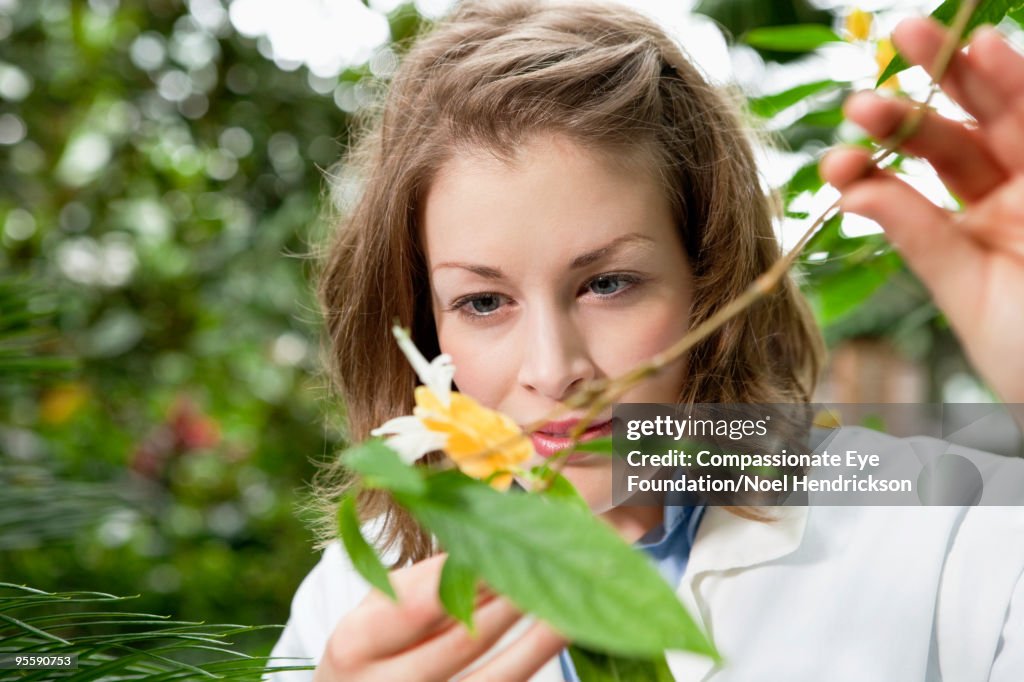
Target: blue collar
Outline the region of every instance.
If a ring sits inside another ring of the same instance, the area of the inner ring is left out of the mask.
[[[664,520],[638,540],[634,546],[645,551],[653,559],[661,573],[673,588],[677,586],[684,570],[701,520],[706,507],[702,505],[667,505],[663,507]]]

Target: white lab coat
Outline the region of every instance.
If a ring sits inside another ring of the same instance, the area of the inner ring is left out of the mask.
[[[747,682],[1022,682],[1024,674],[1024,507],[811,507],[771,508],[779,519],[771,523],[743,519],[719,507],[707,508],[676,594],[711,637],[724,659],[723,665],[683,652],[668,652],[668,663],[677,681]],[[271,655],[297,656],[317,664],[336,623],[370,591],[337,543],[332,543],[296,592],[288,624]],[[887,448],[911,448],[906,452],[936,453],[934,438],[898,439],[864,429],[843,429],[829,448],[879,452]],[[1024,491],[1024,462],[960,449],[978,466],[986,480],[986,490],[1001,485]],[[563,677],[556,657],[531,678],[531,682],[559,682]],[[524,619],[480,661],[512,641],[530,623]],[[281,673],[270,677],[275,682],[312,680],[312,673]]]

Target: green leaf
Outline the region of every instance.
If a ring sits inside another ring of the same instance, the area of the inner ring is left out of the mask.
[[[748,100],[748,108],[753,114],[765,118],[769,118],[810,96],[821,92],[839,87],[841,84],[833,80],[821,80],[810,83],[802,84],[778,93],[755,98]]]
[[[787,206],[790,199],[805,191],[816,192],[824,184],[819,172],[819,161],[815,160],[799,168],[785,185],[785,194],[787,198]]]
[[[613,443],[613,438],[609,436],[592,439],[588,441],[582,442],[573,447],[573,451],[596,453],[611,456],[614,454]]]
[[[819,324],[828,325],[836,321],[863,303],[898,270],[902,262],[897,254],[890,252],[866,262],[848,267],[832,276],[818,282],[812,294]]]
[[[893,76],[909,68],[909,64],[899,52],[892,58],[875,83],[876,88]]]
[[[698,0],[694,5],[694,11],[710,17],[721,27],[727,36],[741,36],[747,31],[755,28],[769,26],[785,26],[797,24],[818,24],[831,27],[835,20],[834,16],[826,10],[820,8],[814,0],[777,0],[769,2],[765,0]],[[765,59],[777,62],[790,62],[800,54],[762,50],[762,55]]]
[[[361,531],[359,518],[356,510],[354,497],[346,494],[339,505],[338,518],[339,533],[346,551],[357,571],[369,583],[396,601],[397,597],[390,582],[387,571],[374,550],[364,538]]]
[[[756,48],[792,52],[805,52],[813,50],[823,44],[842,40],[836,33],[827,27],[817,24],[799,24],[797,25],[755,28],[747,32],[742,38],[746,43]]]
[[[673,682],[675,678],[672,674],[664,655],[654,659],[642,659],[613,656],[589,650],[574,644],[569,646],[568,650],[578,676],[582,682]]]
[[[808,255],[813,253],[822,252],[831,253],[838,243],[840,243],[844,238],[840,232],[840,228],[842,223],[842,214],[838,213],[826,221],[810,239],[805,246],[802,255]]]
[[[397,453],[378,439],[371,439],[343,453],[344,462],[352,469],[362,476],[364,487],[388,489],[393,492],[401,492],[413,495],[421,494],[426,491],[426,486],[419,470],[413,466],[405,464]]]
[[[832,108],[811,112],[800,118],[794,125],[818,126],[821,127],[834,128],[841,124],[844,119],[844,115],[840,107]]]
[[[449,554],[445,561],[440,578],[439,594],[440,600],[447,613],[465,624],[467,628],[471,633],[475,632],[472,618],[476,596],[476,585],[478,576],[471,566],[461,562],[456,558]]]
[[[427,26],[427,22],[420,15],[411,3],[402,3],[388,14],[388,19],[393,43],[400,47],[411,41]]]
[[[965,28],[963,37],[966,41],[974,29],[983,24],[997,24],[1009,13],[1024,7],[1024,3],[1020,0],[981,0],[970,17]],[[961,0],[945,0],[930,16],[948,28],[951,25],[961,4]],[[876,81],[876,88],[892,76],[908,68],[910,64],[898,53],[890,62]]]
[[[556,473],[545,463],[544,465],[532,468],[532,472],[536,477],[550,479],[542,494],[546,497],[565,501],[575,505],[585,511],[589,512],[589,506],[572,483],[560,473]]]
[[[445,471],[428,478],[429,492],[423,496],[395,496],[422,525],[435,535],[444,548],[461,562],[472,566],[486,583],[528,613],[536,615],[570,639],[602,651],[638,657],[655,657],[670,649],[689,650],[716,657],[717,653],[648,558],[625,543],[611,528],[574,503],[559,498],[527,494],[502,494],[456,471]]]

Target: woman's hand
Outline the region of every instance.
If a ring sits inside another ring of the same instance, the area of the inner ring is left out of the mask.
[[[314,682],[399,680],[406,681],[448,681],[489,649],[519,620],[522,614],[505,599],[484,591],[478,598],[474,619],[476,634],[471,636],[463,625],[446,614],[437,597],[441,569],[446,555],[439,555],[391,572],[391,581],[399,598],[397,603],[375,590],[339,622],[330,638],[314,676]],[[520,637],[459,681],[470,682],[527,680],[568,643],[543,623],[536,622]]]
[[[957,51],[939,85],[977,120],[976,126],[953,121],[930,112],[900,149],[927,159],[967,208],[960,214],[941,209],[892,174],[871,165],[866,150],[840,148],[828,154],[821,164],[822,177],[842,192],[841,209],[874,219],[882,225],[893,244],[932,293],[937,305],[944,311],[975,368],[1006,403],[1024,403],[1024,143],[1024,58],[992,28],[977,30],[966,53]],[[909,103],[866,92],[853,95],[844,106],[846,116],[880,140],[892,136],[912,107]],[[898,26],[892,38],[909,61],[931,69],[947,30],[930,19],[907,19]]]

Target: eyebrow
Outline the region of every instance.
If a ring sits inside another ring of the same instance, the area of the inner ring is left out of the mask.
[[[576,270],[589,266],[611,255],[626,245],[644,242],[654,244],[654,239],[638,233],[630,233],[621,236],[600,247],[576,256],[570,264],[570,269]],[[505,277],[501,269],[478,264],[456,261],[449,261],[440,263],[433,267],[431,271],[446,268],[455,268],[467,270],[485,279],[501,279]]]

